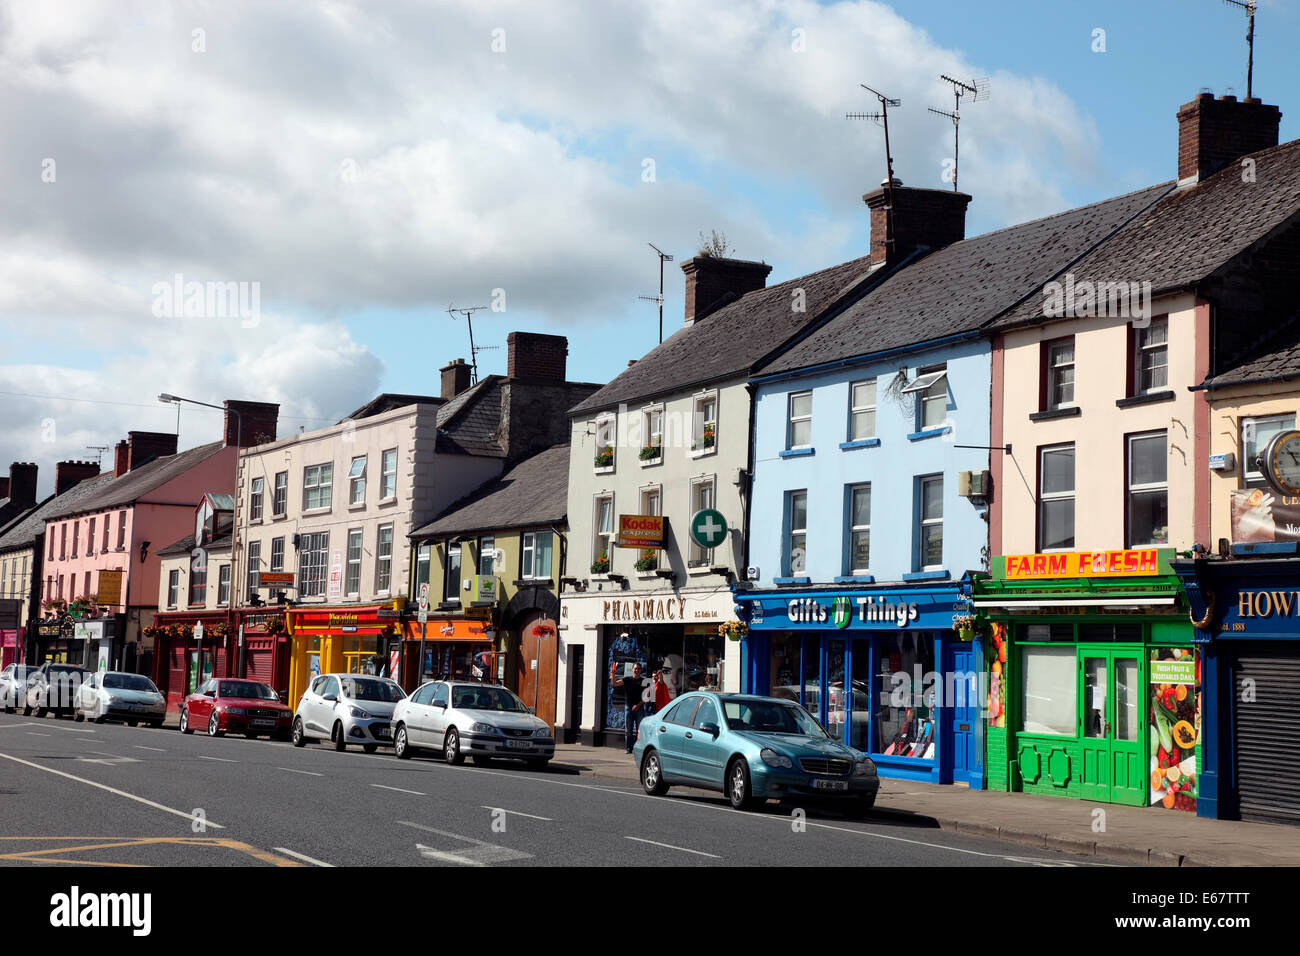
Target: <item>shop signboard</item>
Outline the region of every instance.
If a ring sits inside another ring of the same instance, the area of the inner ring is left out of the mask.
[[[1168,562],[1173,555],[1173,549],[1146,548],[1092,552],[1088,551],[1006,555],[996,563],[1004,569],[1002,576],[1004,580],[1021,582],[1066,579],[1147,577],[1171,573]]]
[[[1192,648],[1160,648],[1151,649],[1149,671],[1150,803],[1177,810],[1195,812],[1198,782],[1198,758],[1201,729],[1200,661]]]
[[[339,600],[342,595],[342,582],[343,572],[342,553],[339,549],[332,552],[327,589],[327,599],[332,601]]]
[[[258,576],[258,587],[292,587],[294,584],[294,572],[268,572],[256,572]]]
[[[749,596],[742,594],[736,596],[736,603],[751,610],[749,628],[768,630],[799,629],[814,630],[911,628],[929,630],[948,630],[952,628],[954,614],[961,606],[957,587],[943,589],[909,590],[883,590],[869,594],[858,592],[836,594],[823,592],[810,595]]]
[[[618,535],[615,543],[617,547],[641,549],[656,549],[663,548],[665,544],[666,519],[662,516],[644,515],[619,515]]]
[[[98,575],[98,582],[96,594],[96,600],[98,604],[108,607],[118,607],[122,605],[122,581],[124,573],[122,570],[99,570]]]
[[[1247,544],[1300,541],[1300,497],[1281,496],[1265,489],[1239,489],[1231,491],[1230,508],[1232,543],[1237,544]]]

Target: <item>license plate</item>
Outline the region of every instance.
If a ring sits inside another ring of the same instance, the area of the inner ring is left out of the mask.
[[[272,727],[276,724],[274,719],[255,719],[251,721],[253,726],[264,727]]]
[[[533,748],[533,744],[529,741],[519,740],[508,740],[505,742],[508,749],[530,750]]]
[[[847,781],[815,779],[812,782],[813,789],[821,790],[840,791],[846,791],[848,787]]]
[[[390,730],[385,729],[375,731],[375,736],[382,738],[389,738],[391,735]]]

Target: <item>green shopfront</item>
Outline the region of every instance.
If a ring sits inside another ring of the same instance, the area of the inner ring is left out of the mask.
[[[978,621],[983,622],[989,666],[985,765],[988,789],[1052,795],[1080,799],[1195,812],[1200,728],[1200,663],[1193,644],[1193,628],[1181,586],[1170,565],[1174,549],[1151,549],[1099,552],[1069,552],[995,557],[989,577],[974,581],[971,594]]]

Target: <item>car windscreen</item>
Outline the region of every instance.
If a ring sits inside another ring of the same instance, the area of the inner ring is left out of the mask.
[[[25,678],[36,670],[37,668],[25,665],[16,665],[13,673],[13,677],[20,680]]]
[[[526,712],[526,707],[512,692],[500,687],[482,686],[484,687],[454,687],[452,697],[452,707],[460,709],[473,709],[517,713]]]
[[[268,700],[278,699],[274,691],[267,685],[261,683],[249,681],[220,681],[218,696],[225,698],[238,698]]]
[[[157,688],[149,679],[140,675],[113,673],[105,673],[102,679],[102,687],[109,689],[118,689],[150,693],[157,693]]]
[[[723,702],[727,719],[728,727],[733,730],[810,736],[824,738],[828,736],[814,718],[801,707],[783,702],[758,700],[735,700]]]
[[[381,702],[397,702],[405,698],[405,694],[397,684],[392,682],[372,679],[362,679],[345,677],[340,679],[344,696],[350,699]]]
[[[78,677],[83,677],[87,674],[84,668],[64,665],[57,665],[51,667],[48,675],[50,679],[68,679],[75,675]]]

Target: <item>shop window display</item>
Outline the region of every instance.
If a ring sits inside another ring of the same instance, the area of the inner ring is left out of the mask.
[[[872,752],[888,756],[901,756],[934,760],[936,734],[934,686],[916,686],[917,679],[936,672],[933,635],[925,632],[883,636],[878,646],[878,677],[876,718],[872,735]]]
[[[680,628],[648,626],[621,632],[608,645],[604,674],[605,728],[619,731],[626,727],[627,702],[623,688],[614,686],[609,674],[625,675],[633,664],[639,663],[647,681],[642,700],[650,705],[643,715],[648,716],[679,695],[697,690],[720,690],[724,640],[715,633],[699,634],[683,634]]]

